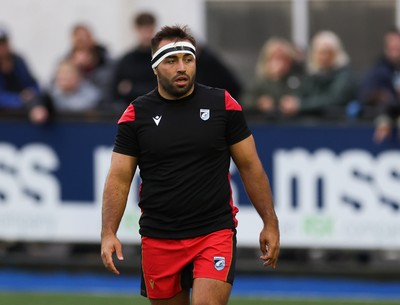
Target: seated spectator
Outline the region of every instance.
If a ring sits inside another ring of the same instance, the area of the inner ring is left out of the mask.
[[[292,44],[285,39],[273,37],[267,40],[260,53],[256,68],[256,80],[249,85],[242,99],[243,106],[246,110],[264,113],[270,118],[280,117],[283,114],[280,109],[281,102],[283,98],[288,99],[290,98],[297,99],[295,95],[301,84],[303,73],[298,54]]]
[[[384,37],[384,48],[382,57],[379,60],[366,74],[360,87],[359,97],[362,107],[362,115],[367,118],[375,118],[375,122],[376,126],[374,136],[374,140],[379,143],[390,136],[394,125],[397,125],[400,131],[400,39],[400,32],[394,29],[388,31]]]
[[[145,12],[137,15],[133,20],[134,29],[137,35],[138,43],[134,48],[120,58],[117,63],[113,77],[111,90],[112,102],[118,111],[125,109],[130,102],[139,96],[145,94],[157,87],[157,81],[150,64],[152,55],[151,52],[151,40],[155,33],[156,27],[156,19],[154,15],[150,13]]]
[[[12,51],[9,40],[9,36],[5,29],[0,28],[0,110],[20,110],[24,109],[34,102],[35,99],[39,93],[39,86],[22,57]]]
[[[103,99],[108,99],[110,98],[108,94],[110,89],[113,67],[113,62],[106,48],[95,40],[89,26],[82,24],[78,24],[73,27],[71,35],[71,48],[67,56],[67,59],[71,59],[80,69],[83,77],[91,82],[102,90]]]
[[[327,117],[336,119],[345,117],[347,104],[355,99],[357,85],[355,76],[350,66],[349,58],[343,47],[339,37],[334,33],[330,31],[321,31],[315,35],[312,41],[308,56],[308,69],[307,74],[298,93],[298,100],[283,98],[281,108],[286,115],[296,115],[320,117]]]
[[[101,97],[101,93],[98,88],[82,77],[80,70],[75,64],[68,60],[64,60],[59,64],[54,82],[44,92],[41,103],[32,108],[30,112],[30,119],[35,123],[43,123],[50,119],[49,115],[53,113],[57,114],[62,113],[79,113],[96,110],[99,104]]]

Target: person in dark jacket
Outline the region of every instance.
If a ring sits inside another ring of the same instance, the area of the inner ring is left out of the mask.
[[[239,99],[242,91],[242,86],[240,81],[227,64],[223,62],[217,54],[211,50],[208,46],[203,43],[198,46],[198,55],[196,60],[198,67],[196,73],[196,78],[198,82],[205,84],[209,86],[219,88],[223,88],[227,89],[234,98]]]
[[[384,54],[379,60],[366,74],[360,87],[359,97],[362,107],[362,115],[367,118],[375,119],[376,129],[375,127],[374,140],[377,142],[381,142],[390,136],[394,125],[400,129],[400,38],[400,32],[394,29],[390,29],[384,36]]]
[[[134,19],[134,27],[137,34],[138,42],[137,46],[122,57],[117,63],[112,83],[112,104],[117,105],[117,109],[122,105],[124,110],[128,104],[137,97],[142,95],[150,91],[156,87],[157,81],[153,71],[149,65],[151,58],[150,42],[155,32],[157,21],[155,16],[152,13],[144,12],[137,15]],[[198,64],[196,79],[200,82],[212,87],[225,88],[236,98],[240,98],[241,86],[240,82],[228,66],[221,60],[217,54],[203,43],[198,49],[198,55],[196,60]]]
[[[0,110],[22,110],[29,107],[29,106],[35,99],[39,92],[39,86],[24,59],[19,55],[13,52],[9,42],[9,36],[5,29],[0,28]]]
[[[157,86],[157,81],[153,71],[149,64],[151,60],[151,47],[150,43],[156,29],[156,19],[154,15],[147,12],[142,12],[134,18],[134,27],[136,31],[138,40],[138,45],[119,59],[116,65],[112,81],[111,96],[112,100],[111,102],[119,109],[125,109],[128,104],[137,97],[150,91]]]

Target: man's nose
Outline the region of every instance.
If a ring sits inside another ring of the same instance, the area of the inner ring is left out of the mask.
[[[181,59],[179,59],[177,65],[178,72],[179,71],[185,71],[186,69],[186,67],[184,61]]]

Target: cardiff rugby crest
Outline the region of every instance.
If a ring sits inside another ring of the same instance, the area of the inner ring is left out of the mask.
[[[209,119],[210,117],[210,109],[200,109],[200,118],[205,121]]]
[[[214,259],[214,266],[216,270],[220,271],[224,269],[225,265],[225,257],[215,256]]]

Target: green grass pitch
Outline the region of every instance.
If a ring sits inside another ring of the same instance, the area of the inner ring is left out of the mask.
[[[21,293],[17,292],[13,293],[0,292],[0,304],[9,305],[68,305],[72,304],[77,305],[134,305],[148,305],[151,303],[145,298],[140,296],[114,295],[96,295],[70,294],[52,294],[48,293],[44,294],[38,293]],[[347,300],[297,299],[283,299],[261,298],[248,298],[230,297],[229,305],[309,305],[394,305],[398,305],[399,301],[365,300]]]

